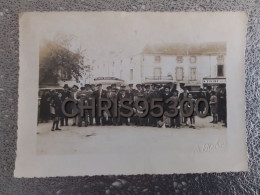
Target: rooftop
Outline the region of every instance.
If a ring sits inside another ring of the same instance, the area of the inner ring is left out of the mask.
[[[190,56],[195,55],[193,56],[204,55],[225,55],[226,53],[226,43],[224,42],[211,42],[209,43],[192,44],[178,43],[167,44],[155,45],[146,45],[142,53],[142,54],[153,55],[167,55],[186,56]]]

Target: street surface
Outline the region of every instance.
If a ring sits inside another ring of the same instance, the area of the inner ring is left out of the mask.
[[[37,137],[37,155],[63,155],[84,154],[97,156],[102,154],[109,155],[109,154],[119,156],[121,155],[136,158],[146,154],[169,153],[169,154],[179,152],[191,153],[202,152],[213,152],[223,150],[226,148],[226,140],[227,128],[223,127],[223,123],[213,124],[208,122],[212,121],[212,117],[202,118],[196,117],[196,129],[192,129],[187,126],[183,126],[179,129],[173,128],[166,128],[131,126],[95,126],[83,127],[71,126],[72,121],[69,121],[70,126],[63,126],[61,131],[51,131],[52,122],[38,124]]]

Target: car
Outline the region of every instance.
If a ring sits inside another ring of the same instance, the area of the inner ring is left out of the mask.
[[[195,98],[195,100],[198,96],[199,91],[200,93],[201,85],[199,84],[185,84],[184,87],[187,88],[188,92],[192,94],[193,98]]]
[[[105,89],[105,91],[107,87],[113,85],[111,84],[115,84],[117,88],[118,87],[125,85],[123,86],[127,85],[126,84],[124,80],[114,77],[96,77],[98,78],[94,78],[94,80],[93,84],[97,85],[98,84],[102,84],[102,89]]]
[[[156,79],[152,77],[151,78],[147,77],[146,77],[145,81],[142,82],[142,84],[147,85],[158,84],[162,86],[163,86],[167,84],[173,85],[173,89],[176,89],[177,87],[177,82],[176,82],[171,78],[173,77],[164,77],[166,78],[162,77],[161,79]]]

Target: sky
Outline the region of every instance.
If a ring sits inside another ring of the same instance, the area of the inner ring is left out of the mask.
[[[36,16],[30,19],[34,26],[34,30],[37,31],[40,40],[53,40],[58,34],[62,34],[74,37],[71,50],[74,50],[79,47],[86,50],[87,56],[90,61],[94,60],[101,63],[118,59],[130,57],[141,53],[146,45],[151,45],[175,43],[189,43],[218,42],[226,42],[229,38],[227,34],[236,29],[231,28],[230,21],[241,22],[238,15],[226,13],[194,13],[144,12],[135,13],[123,12],[64,12],[57,13],[51,12],[49,13],[34,13]],[[238,20],[234,20],[234,17],[238,17]]]

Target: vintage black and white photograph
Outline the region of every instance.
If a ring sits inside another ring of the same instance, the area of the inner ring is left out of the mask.
[[[28,177],[37,176],[98,175],[105,174],[158,174],[239,171],[247,170],[244,111],[244,57],[246,26],[246,15],[242,13],[142,13],[106,12],[73,13],[25,13],[20,16],[21,39],[22,43],[20,61],[25,68],[21,67],[20,92],[20,124],[22,128],[18,129],[18,152],[31,147],[30,154],[18,153],[15,175]],[[31,166],[23,169],[19,168],[26,163],[26,157],[35,159]],[[236,35],[231,34],[236,29]]]

